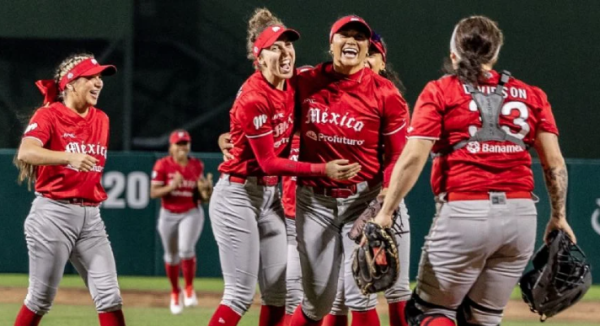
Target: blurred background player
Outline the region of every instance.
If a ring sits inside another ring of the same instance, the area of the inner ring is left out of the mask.
[[[174,130],[170,136],[169,155],[158,160],[153,168],[150,198],[161,198],[161,208],[159,216],[157,229],[160,235],[164,251],[165,271],[172,287],[170,305],[171,313],[180,314],[184,306],[189,307],[198,305],[197,297],[193,285],[197,265],[195,249],[196,244],[202,232],[204,221],[203,207],[199,207],[200,202],[208,202],[212,189],[212,174],[208,174],[205,179],[204,174],[204,163],[199,159],[189,156],[191,148],[191,138],[188,132],[184,130]],[[179,288],[179,275],[180,267],[185,281],[185,287],[183,291]]]
[[[344,242],[342,234],[347,234],[353,222],[373,199],[378,196],[387,185],[393,166],[405,143],[406,125],[409,120],[408,106],[393,83],[364,67],[370,43],[371,29],[362,18],[355,16],[345,16],[334,23],[329,34],[330,48],[334,63],[324,63],[298,75],[298,102],[301,107],[301,137],[300,160],[317,163],[346,156],[350,161],[358,163],[363,167],[357,176],[347,181],[335,181],[317,177],[299,177],[296,199],[296,222],[304,295],[301,306],[295,311],[291,322],[293,326],[321,324],[321,320],[331,309],[336,295],[340,268],[344,256],[351,256],[355,244]],[[347,288],[344,301],[352,312],[352,317],[354,325],[379,325],[380,321],[375,310],[376,295],[364,296],[356,289]]]
[[[266,9],[257,9],[249,22],[248,33],[248,57],[253,61],[256,71],[241,87],[230,113],[230,127],[231,139],[235,147],[230,151],[234,158],[218,166],[221,174],[210,203],[211,224],[218,245],[225,286],[222,302],[213,315],[209,325],[236,325],[252,303],[258,281],[262,300],[259,326],[278,325],[284,320],[286,291],[285,276],[287,260],[286,233],[278,186],[280,175],[321,176],[344,180],[353,177],[360,170],[360,166],[340,159],[316,164],[298,162],[287,159],[294,121],[295,90],[289,80],[294,75],[295,53],[292,42],[300,37],[296,31],[287,28]]]
[[[27,180],[28,184],[35,183],[35,198],[24,225],[29,257],[29,284],[27,296],[15,322],[15,326],[31,326],[38,325],[42,317],[50,310],[68,259],[72,263],[88,288],[98,311],[100,326],[118,326],[125,325],[114,257],[98,205],[108,197],[101,184],[102,172],[106,162],[109,133],[109,117],[96,107],[103,85],[102,75],[113,75],[117,69],[112,65],[101,66],[91,54],[77,54],[68,57],[57,67],[54,80],[42,80],[35,83],[45,96],[44,106],[36,110],[25,131],[16,157],[20,182]]]
[[[403,200],[399,205],[400,219],[397,223],[399,227],[396,231],[395,236],[398,246],[400,262],[400,274],[395,286],[385,291],[384,295],[388,303],[388,314],[390,326],[407,326],[404,311],[407,301],[411,295],[409,277],[410,255],[410,228],[408,211]],[[358,291],[351,272],[352,255],[344,257],[345,262],[341,270],[336,297],[331,311],[323,320],[323,326],[344,326],[348,324],[348,319],[347,315],[348,309],[344,303],[346,287],[348,292],[354,292]],[[378,74],[392,81],[402,94],[405,90],[403,84],[397,72],[392,69],[391,65],[387,60],[387,47],[382,37],[373,31],[370,41],[369,53],[366,59],[366,66]],[[352,247],[352,241],[347,237],[347,233],[343,233],[344,246]]]
[[[507,302],[532,253],[536,234],[537,213],[532,192],[534,188],[531,156],[527,149],[533,145],[541,160],[552,209],[545,237],[552,230],[564,230],[575,242],[575,237],[566,220],[565,211],[567,180],[567,171],[558,143],[558,131],[546,94],[540,89],[494,70],[503,41],[503,34],[494,21],[482,16],[473,16],[462,20],[456,25],[450,41],[450,62],[447,68],[448,75],[427,84],[417,101],[406,147],[395,167],[385,203],[375,220],[383,225],[390,225],[391,212],[414,185],[431,151],[436,155],[433,163],[431,182],[437,205],[437,212],[423,248],[416,288],[406,312],[411,325],[454,325],[454,318],[461,325],[499,325]]]

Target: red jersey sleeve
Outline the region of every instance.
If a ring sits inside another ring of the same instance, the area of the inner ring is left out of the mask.
[[[542,131],[552,133],[557,135],[559,134],[557,126],[552,111],[551,106],[548,101],[547,96],[542,90],[536,87],[532,87],[535,93],[539,100],[539,107],[534,108],[536,112],[539,116],[538,120],[538,124],[536,128],[538,131]]]
[[[428,83],[418,98],[413,113],[411,125],[408,131],[408,138],[423,138],[436,140],[440,138],[442,123],[442,116],[444,105],[443,94],[434,81]]]
[[[242,109],[238,111],[238,118],[241,124],[241,126],[247,138],[257,138],[273,133],[272,124],[272,118],[267,99],[255,93],[249,93],[244,95],[244,97],[239,99]]]
[[[406,143],[406,132],[410,117],[407,103],[402,97],[397,89],[393,86],[389,88],[381,88],[384,92],[383,125],[382,127],[384,139],[385,160],[383,165],[384,173],[383,188],[388,187],[392,172],[396,162],[400,155]]]
[[[23,138],[31,138],[36,139],[41,142],[42,146],[46,145],[46,143],[50,140],[52,128],[52,117],[49,108],[39,108],[34,114],[30,120],[29,124],[26,129],[23,135]]]
[[[163,160],[158,160],[155,164],[152,173],[152,182],[153,184],[164,185],[167,181],[167,174],[164,168]]]

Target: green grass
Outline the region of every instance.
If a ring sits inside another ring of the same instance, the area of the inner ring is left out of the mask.
[[[128,276],[123,276],[119,278],[119,283],[122,290],[149,290],[166,291],[171,288],[165,277],[150,277]],[[0,286],[15,287],[27,287],[28,283],[28,277],[24,274],[0,274]],[[197,290],[209,292],[221,292],[223,289],[223,281],[219,278],[201,278],[195,283]],[[84,283],[78,275],[65,275],[62,280],[60,286],[62,288],[84,288]],[[593,285],[582,300],[587,301],[600,301],[600,285]],[[521,300],[521,293],[517,286],[513,291],[511,299]],[[411,286],[414,287],[414,282]]]
[[[194,326],[207,325],[213,311],[201,308],[187,309],[180,315],[176,316],[171,315],[168,309],[164,308],[142,308],[132,307],[123,309],[128,326],[146,326],[163,325]],[[97,316],[92,306],[72,306],[58,305],[43,319],[42,326],[68,326],[97,325]],[[0,325],[12,325],[17,312],[20,307],[20,304],[0,304]],[[553,325],[566,325],[562,322],[554,321],[551,319],[541,325],[539,322],[523,321],[503,321],[502,326],[530,326]],[[258,325],[258,309],[253,308],[244,316],[238,326],[254,326]],[[382,326],[388,326],[387,319],[387,315],[380,315]],[[577,323],[577,326],[592,326],[597,324],[587,323]]]
[[[185,309],[182,315],[172,316],[168,308],[140,307],[129,307],[125,305],[124,310],[128,326],[176,325],[180,326],[195,325],[207,325],[215,308],[201,308]],[[97,325],[97,316],[92,304],[79,306],[58,305],[44,318],[43,326],[66,326]],[[135,277],[126,276],[118,278],[122,290],[145,290],[168,291],[169,285],[165,277]],[[27,275],[21,274],[0,274],[0,287],[27,287],[28,283]],[[199,291],[222,293],[223,285],[222,279],[204,278],[196,280],[196,286]],[[0,325],[12,325],[17,312],[20,308],[20,304],[0,304]],[[76,275],[66,275],[60,284],[60,288],[85,288],[82,280]],[[258,317],[259,309],[252,307],[242,319],[239,326],[254,326],[258,324]],[[539,322],[510,320],[502,322],[502,326],[541,326]],[[582,300],[591,301],[600,301],[600,286],[593,286]],[[562,322],[550,319],[544,325],[568,325]],[[520,300],[520,289],[515,289],[511,298]],[[387,326],[387,315],[380,315],[382,326]],[[597,324],[577,322],[577,326],[591,326]]]
[[[125,276],[119,278],[119,283],[121,290],[151,290],[166,291],[171,289],[166,277],[153,277]],[[26,274],[0,274],[0,286],[13,287],[28,287],[28,278]],[[223,289],[223,280],[220,278],[201,278],[195,283],[197,290],[209,292],[221,292]],[[83,281],[78,275],[65,275],[62,280],[59,286],[61,288],[85,288]]]

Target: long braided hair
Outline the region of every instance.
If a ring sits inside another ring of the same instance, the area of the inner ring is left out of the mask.
[[[18,150],[13,159],[13,162],[19,171],[17,180],[19,184],[26,182],[29,191],[31,189],[37,177],[37,170],[36,166],[25,162],[18,159]],[[95,57],[91,54],[87,53],[77,53],[69,56],[62,61],[55,70],[54,79],[57,84],[58,84],[65,74],[69,72],[77,64],[87,59]],[[64,90],[59,93],[56,101],[64,101],[65,92]]]

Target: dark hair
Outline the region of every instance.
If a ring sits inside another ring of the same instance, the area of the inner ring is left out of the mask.
[[[247,58],[252,61],[257,60],[254,56],[253,51],[254,43],[265,28],[274,25],[283,25],[282,21],[271,13],[267,8],[257,8],[252,15],[253,16],[249,19],[247,33]]]
[[[379,75],[391,81],[396,87],[403,96],[406,90],[406,89],[403,83],[400,78],[399,74],[394,70],[392,65],[386,61],[385,64],[385,68],[379,72]],[[371,39],[372,44],[369,51],[373,51],[379,53],[380,51],[373,44],[373,42],[380,42],[387,53],[387,45],[383,38],[377,33],[373,32]]]
[[[30,190],[37,177],[37,167],[31,164],[18,160],[18,150],[13,159],[14,165],[18,168],[19,172],[17,180],[20,185],[25,181],[26,181],[29,190]],[[58,84],[64,75],[69,71],[77,64],[87,59],[95,57],[91,54],[87,53],[79,53],[77,54],[73,54],[64,59],[55,69],[54,80]],[[57,99],[60,102],[63,98],[64,94],[60,92]],[[36,112],[34,110],[31,115],[27,119],[26,124]]]
[[[456,55],[458,60],[456,69],[453,67],[451,62],[447,59],[444,65],[444,72],[458,76],[463,82],[477,85],[481,79],[482,75],[482,64],[494,64],[497,60],[500,49],[503,44],[503,34],[496,22],[485,16],[472,16],[461,20],[456,26],[451,39],[451,51]]]

